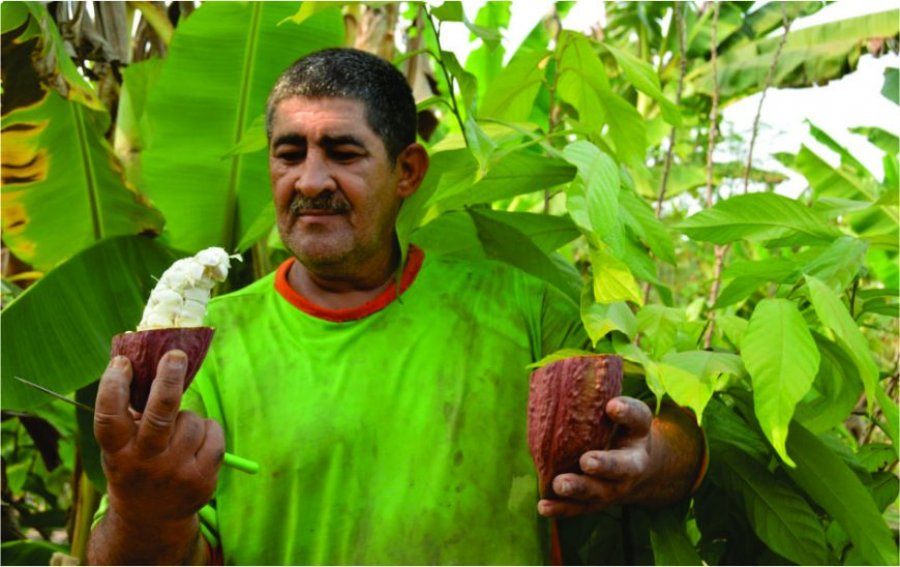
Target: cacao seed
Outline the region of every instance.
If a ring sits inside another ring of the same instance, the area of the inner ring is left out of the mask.
[[[614,354],[573,357],[554,362],[534,371],[531,376],[528,409],[528,441],[531,454],[538,472],[541,497],[554,497],[552,481],[555,476],[564,473],[580,473],[579,459],[586,451],[607,449],[615,426],[605,413],[606,402],[622,394],[622,359]]]
[[[208,350],[215,330],[209,327],[185,327],[183,328],[168,328],[122,333],[113,337],[112,342],[111,356],[124,355],[132,362],[132,380],[130,392],[130,404],[136,411],[143,411],[146,405],[152,383],[155,378],[159,361],[166,352],[176,349],[184,351],[187,356],[187,371],[184,383],[184,390],[189,386],[197,372]]]

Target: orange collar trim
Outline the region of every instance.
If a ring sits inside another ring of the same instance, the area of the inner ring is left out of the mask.
[[[298,309],[314,317],[334,322],[346,322],[360,319],[372,314],[386,307],[400,295],[405,292],[414,281],[424,261],[424,252],[416,246],[410,246],[407,263],[401,277],[399,295],[396,290],[397,283],[395,279],[376,297],[357,307],[345,309],[333,309],[322,307],[313,303],[293,289],[289,283],[287,275],[296,258],[290,258],[281,264],[277,270],[275,277],[275,289],[281,296]]]

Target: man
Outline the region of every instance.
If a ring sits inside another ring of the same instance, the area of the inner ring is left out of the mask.
[[[586,342],[575,305],[553,288],[505,265],[444,260],[413,248],[404,267],[393,226],[404,198],[416,192],[428,168],[428,154],[415,140],[415,105],[405,79],[389,63],[359,51],[336,48],[299,59],[276,83],[268,103],[269,166],[279,231],[293,257],[270,276],[211,302],[208,320],[218,335],[198,377],[181,401],[184,354],[175,350],[162,359],[144,414],[134,421],[127,407],[130,368],[126,359],[114,358],[101,380],[95,422],[108,482],[108,510],[91,537],[90,560],[105,563],[199,563],[217,559],[240,564],[435,564],[540,563],[549,559],[548,517],[590,514],[616,504],[667,505],[685,496],[698,474],[703,447],[698,428],[680,410],[668,408],[655,419],[644,402],[622,396],[608,403],[607,412],[622,430],[612,451],[590,451],[580,460],[584,474],[560,474],[553,487],[565,500],[538,500],[536,476],[526,444],[527,365],[552,351]],[[261,463],[256,477],[219,467],[224,449]]]

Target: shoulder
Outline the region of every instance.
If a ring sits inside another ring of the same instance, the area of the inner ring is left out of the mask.
[[[212,298],[208,307],[208,316],[215,318],[231,312],[247,309],[258,309],[262,301],[276,293],[274,283],[275,273],[273,272],[240,289]]]

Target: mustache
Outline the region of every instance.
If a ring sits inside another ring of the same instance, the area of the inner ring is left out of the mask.
[[[350,206],[344,197],[338,193],[334,192],[324,192],[311,198],[300,195],[295,196],[290,205],[289,211],[293,214],[298,214],[303,211],[316,210],[332,211],[340,213],[349,212]]]

